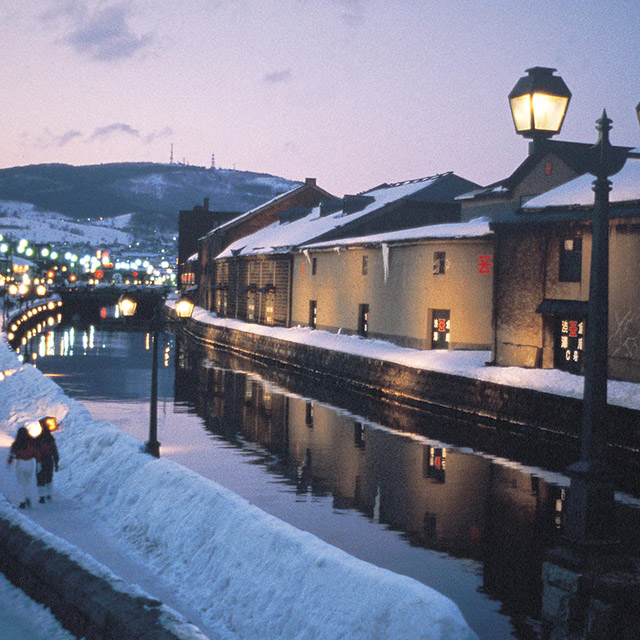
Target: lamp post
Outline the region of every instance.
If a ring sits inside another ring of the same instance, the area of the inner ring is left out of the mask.
[[[566,541],[586,559],[591,552],[612,549],[615,545],[613,518],[615,506],[612,476],[602,456],[606,442],[608,338],[609,220],[609,193],[611,189],[609,178],[624,166],[629,148],[613,147],[608,140],[612,122],[604,111],[595,128],[600,132],[598,142],[588,150],[585,159],[586,170],[596,178],[593,184],[594,200],[592,223],[592,247],[590,281],[585,343],[585,370],[582,424],[580,438],[580,460],[567,469],[571,482],[568,496],[565,535]],[[509,95],[513,119],[518,133],[537,142],[550,137],[560,131],[571,95],[562,78],[551,75],[555,69],[535,67],[528,70],[529,76],[521,78]],[[636,109],[640,120],[640,103]]]
[[[161,324],[158,312],[159,301],[154,301],[153,308],[153,313],[150,323],[150,327],[152,335],[152,368],[149,417],[149,436],[144,448],[145,452],[150,454],[157,458],[160,458],[160,443],[157,437],[157,405],[158,383],[158,340]],[[120,312],[124,317],[132,317],[137,309],[138,303],[134,296],[123,294],[118,301]],[[185,319],[191,316],[194,306],[193,302],[181,297],[174,306],[177,316],[181,319]]]

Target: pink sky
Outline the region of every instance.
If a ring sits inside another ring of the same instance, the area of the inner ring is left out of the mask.
[[[613,143],[640,147],[640,129],[633,109],[640,99],[640,16],[636,0],[499,1],[359,0],[25,0],[0,2],[0,40],[2,48],[2,87],[0,168],[35,163],[62,162],[77,165],[121,161],[168,162],[173,142],[175,160],[208,167],[214,152],[217,166],[270,173],[297,180],[316,176],[319,185],[338,195],[357,192],[383,182],[400,181],[450,170],[484,185],[509,175],[527,153],[527,143],[514,133],[506,96],[528,66],[555,66],[574,94],[560,139],[595,143],[594,123],[605,107],[614,122]]]

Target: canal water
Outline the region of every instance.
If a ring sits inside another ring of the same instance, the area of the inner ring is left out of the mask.
[[[449,418],[408,411],[323,387],[316,382],[241,359],[219,350],[193,345],[183,337],[163,333],[159,347],[158,428],[162,454],[227,487],[269,513],[311,533],[361,559],[421,581],[454,600],[480,639],[516,639],[540,638],[541,561],[546,550],[557,543],[563,527],[566,478],[553,469],[560,464],[549,451],[550,470],[531,465],[529,446],[494,443],[484,451],[478,435],[465,437],[470,425],[456,424]],[[108,331],[93,327],[61,327],[30,339],[26,356],[99,419],[111,422],[142,441],[147,439],[151,369],[150,335],[144,332]],[[640,509],[631,497],[623,496],[618,508],[626,548],[640,551],[636,533],[640,522]]]

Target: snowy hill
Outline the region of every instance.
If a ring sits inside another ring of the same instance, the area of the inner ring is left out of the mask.
[[[80,220],[109,218],[134,212],[137,225],[155,227],[168,224],[177,229],[178,212],[183,209],[191,209],[208,197],[212,209],[222,211],[246,211],[301,183],[265,174],[244,171],[149,163],[114,163],[101,165],[77,166],[58,164],[31,165],[0,170],[0,200],[30,203],[40,210],[58,212],[71,219]]]
[[[87,222],[78,222],[70,220],[56,212],[36,210],[33,204],[13,201],[0,201],[0,232],[5,239],[16,240],[25,239],[31,244],[47,243],[60,244],[64,243],[71,246],[87,244],[92,247],[130,246],[134,236],[126,230],[131,228],[131,215],[126,215],[92,224]]]

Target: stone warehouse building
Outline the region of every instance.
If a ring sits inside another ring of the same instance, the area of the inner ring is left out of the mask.
[[[492,338],[493,241],[487,218],[469,222],[433,225],[382,234],[314,243],[295,250],[293,267],[292,324],[381,339],[412,348],[490,349]]]
[[[556,368],[582,374],[584,363],[584,338],[586,331],[586,309],[589,296],[593,204],[592,177],[585,175],[531,200],[516,212],[499,217],[491,223],[495,236],[495,305],[493,359],[497,365]],[[640,382],[640,226],[640,159],[632,154],[623,170],[612,178],[609,232],[610,257],[609,314],[609,374],[611,378]]]
[[[341,239],[366,233],[378,233],[448,221],[457,222],[460,216],[460,207],[454,197],[476,185],[450,173],[389,185],[381,185],[364,193],[339,199],[323,200],[318,207],[305,209],[300,207],[283,211],[278,221],[231,244],[215,258],[210,309],[222,315],[254,322],[284,326],[291,326],[295,294],[295,283],[299,275],[293,268],[295,251],[303,251],[306,243]],[[328,296],[345,290],[344,282],[335,289],[326,291]]]

